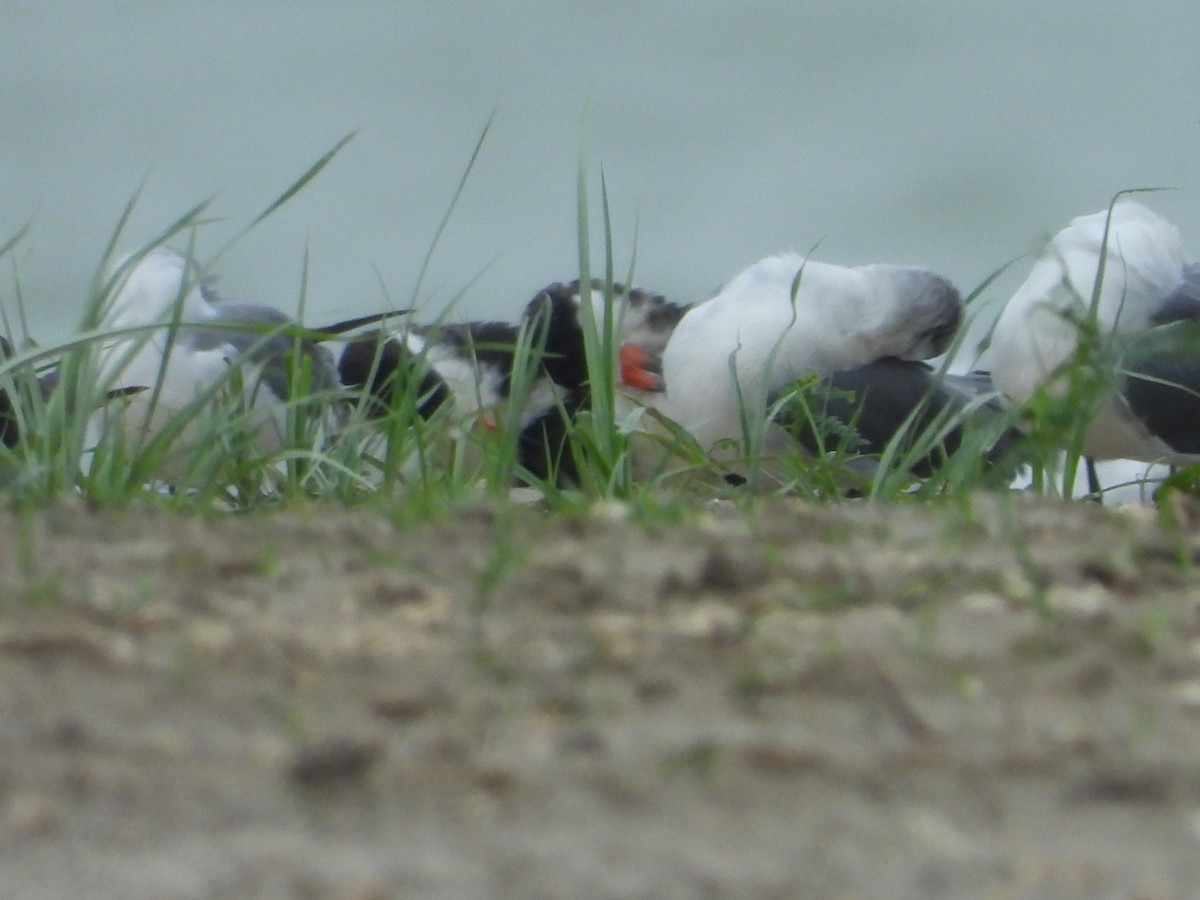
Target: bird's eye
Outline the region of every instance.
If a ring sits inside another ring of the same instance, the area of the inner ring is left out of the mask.
[[[949,344],[957,330],[957,322],[946,322],[932,327],[921,336],[935,346],[943,346]]]

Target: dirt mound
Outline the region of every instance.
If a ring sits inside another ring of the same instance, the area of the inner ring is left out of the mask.
[[[6,896],[118,898],[773,897],[1190,897],[1200,878],[1200,574],[1200,531],[1190,525],[1164,531],[1151,511],[1120,515],[1086,505],[983,496],[944,507],[760,503],[750,515],[720,504],[680,522],[633,523],[619,505],[570,519],[515,507],[466,510],[421,523],[371,510],[316,508],[269,516],[190,518],[149,510],[93,513],[79,506],[0,515],[8,540],[0,550],[0,861]]]

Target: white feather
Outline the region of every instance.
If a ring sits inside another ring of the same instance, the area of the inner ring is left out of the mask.
[[[145,389],[127,398],[100,405],[91,422],[94,435],[114,426],[121,428],[128,446],[144,445],[172,417],[220,380],[229,378],[232,365],[241,366],[247,404],[255,410],[254,424],[261,449],[272,449],[280,444],[285,398],[277,396],[263,379],[262,365],[244,358],[245,346],[258,338],[252,331],[227,331],[228,340],[210,326],[223,322],[222,306],[207,297],[195,268],[183,255],[167,247],[155,247],[129,267],[115,289],[101,320],[101,329],[147,328],[118,338],[99,350],[97,362],[99,389],[104,392],[136,388]],[[238,324],[260,320],[264,328],[276,327],[287,318],[270,308],[238,306]],[[171,322],[180,322],[173,345],[168,342]]]
[[[765,408],[766,396],[808,373],[824,374],[858,366],[889,356],[910,359],[928,358],[946,349],[941,339],[953,334],[961,315],[961,299],[945,279],[920,268],[874,265],[851,268],[813,261],[793,253],[766,258],[740,273],[714,297],[688,311],[671,336],[662,358],[666,397],[660,409],[693,434],[705,449],[722,440],[742,436],[742,405]]]
[[[1011,403],[1026,402],[1042,384],[1060,394],[1066,391],[1063,370],[1079,346],[1080,326],[1093,312],[1100,335],[1132,335],[1147,329],[1164,300],[1182,280],[1187,262],[1178,229],[1140,203],[1124,198],[1108,210],[1076,218],[1050,241],[1024,282],[1011,297],[997,320],[985,361],[998,391]],[[1123,458],[1150,461],[1172,458],[1171,448],[1153,435],[1129,410],[1122,396],[1115,394],[1099,411],[1088,428],[1083,447],[1084,454],[1099,458]],[[1095,288],[1101,273],[1099,292]]]

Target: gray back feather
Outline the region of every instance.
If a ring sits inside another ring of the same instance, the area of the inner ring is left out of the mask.
[[[297,362],[307,358],[311,367],[311,391],[331,391],[340,388],[333,357],[329,350],[308,337],[296,335],[297,323],[291,317],[271,307],[219,301],[212,303],[217,316],[212,327],[200,326],[189,328],[186,340],[189,346],[199,351],[212,350],[224,345],[232,346],[237,353],[262,367],[264,383],[280,400],[289,397],[293,357],[298,352]]]

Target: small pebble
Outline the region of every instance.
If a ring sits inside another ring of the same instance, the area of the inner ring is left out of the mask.
[[[304,747],[297,751],[289,769],[289,778],[295,783],[309,787],[337,783],[343,783],[363,778],[381,754],[382,748],[377,742],[350,738],[337,738]]]
[[[385,719],[401,722],[413,721],[450,707],[450,699],[443,694],[435,692],[398,694],[377,697],[371,704],[372,712]]]
[[[62,817],[54,802],[36,793],[17,793],[12,796],[6,805],[6,819],[11,826],[21,837],[28,838],[40,837],[58,831],[61,825]]]

